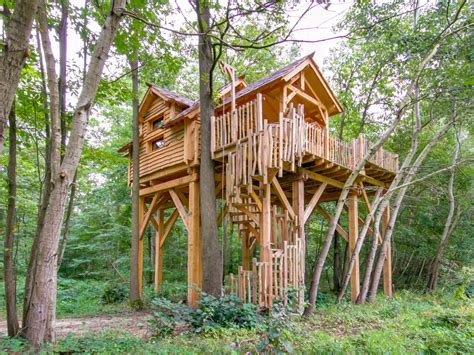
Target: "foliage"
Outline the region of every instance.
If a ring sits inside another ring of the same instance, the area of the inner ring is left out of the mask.
[[[182,304],[175,303],[163,298],[157,298],[152,301],[153,309],[153,319],[150,323],[155,330],[156,335],[170,335],[179,329],[190,329],[195,333],[207,333],[215,329],[222,328],[230,328],[234,329],[243,328],[249,329],[257,327],[263,320],[262,316],[257,313],[257,307],[252,304],[244,304],[234,295],[226,296],[219,298],[202,293],[196,309],[192,309]]]
[[[124,301],[125,301],[128,296],[129,291],[128,287],[124,284],[123,283],[117,284],[110,283],[105,289],[102,295],[102,302],[105,304],[109,304],[120,303]]]
[[[290,353],[294,350],[290,344],[292,324],[287,309],[284,305],[278,303],[275,304],[270,312],[269,317],[265,322],[266,328],[263,333],[261,342],[258,344],[257,349],[260,352],[282,353],[285,352]]]

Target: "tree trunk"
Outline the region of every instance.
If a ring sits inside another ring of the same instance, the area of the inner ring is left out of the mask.
[[[139,288],[139,267],[138,263],[139,243],[139,218],[143,217],[139,215],[139,143],[139,138],[140,134],[139,129],[139,114],[138,110],[139,106],[138,87],[138,60],[136,58],[130,61],[130,65],[132,72],[133,118],[133,131],[132,154],[132,164],[133,168],[132,185],[132,230],[131,253],[130,282],[130,301],[132,304],[138,302],[141,298],[141,291]]]
[[[95,45],[92,57],[84,83],[72,120],[72,128],[67,147],[62,164],[56,154],[57,150],[52,149],[52,159],[51,190],[45,213],[44,224],[35,239],[32,249],[26,283],[24,303],[22,335],[29,340],[32,345],[37,346],[41,341],[55,341],[54,327],[56,302],[57,264],[58,245],[64,215],[68,189],[76,172],[82,150],[88,119],[108,55],[120,22],[125,5],[125,0],[114,0],[112,10],[108,15],[103,28]],[[42,28],[46,28],[46,3],[42,2],[39,15]],[[52,144],[58,143],[56,126],[52,136]],[[56,73],[50,73],[54,66],[48,72],[48,81],[51,82]],[[57,82],[50,86],[50,92],[57,89]],[[47,34],[43,34],[43,43],[47,40]],[[48,56],[53,57],[51,52]]]
[[[69,11],[68,6],[68,0],[61,0],[61,18],[58,31],[59,45],[59,79],[58,83],[59,93],[60,119],[61,141],[61,156],[63,156],[66,143],[67,133],[66,101],[67,85],[67,31]],[[71,201],[75,201],[73,197]],[[67,235],[67,230],[65,232]]]
[[[65,220],[63,228],[62,237],[59,248],[58,261],[58,270],[59,270],[63,260],[67,244],[70,225],[70,222],[74,207],[75,196],[77,188],[77,171],[74,176],[73,181],[71,185],[68,204],[66,214]]]
[[[369,302],[373,302],[375,299],[383,267],[384,262],[388,248],[391,242],[391,238],[401,205],[411,180],[418,170],[419,167],[433,147],[444,135],[447,132],[454,122],[455,115],[444,127],[442,127],[423,149],[409,170],[401,186],[396,188],[395,189],[400,188],[394,204],[393,210],[391,214],[389,222],[386,228],[384,237],[375,269],[374,270],[370,288],[368,295],[369,299]],[[387,195],[391,195],[394,189],[390,189]]]
[[[212,91],[212,72],[214,65],[211,38],[207,35],[210,28],[210,10],[208,1],[196,0],[195,4],[200,35],[199,39],[200,117],[201,121],[200,134],[201,151],[200,166],[200,200],[203,274],[203,291],[216,297],[220,297],[222,292],[222,257],[218,233],[216,203],[215,193],[214,162],[211,156],[211,117],[213,114]]]
[[[13,103],[9,116],[9,151],[8,174],[8,201],[6,225],[6,234],[4,242],[4,273],[5,291],[6,311],[8,334],[11,337],[16,336],[19,330],[19,324],[17,315],[16,300],[16,268],[14,262],[15,228],[16,212],[16,192],[17,188],[16,181],[17,154],[16,120],[15,103]]]
[[[21,72],[26,59],[29,55],[28,45],[34,18],[39,0],[16,0],[15,7],[12,17],[8,21],[5,33],[6,35],[5,42],[2,46],[2,53],[0,59],[0,155],[3,152],[4,132],[19,81]]]
[[[340,252],[340,238],[338,233],[336,232],[334,236],[334,251],[333,256],[334,260],[333,261],[333,290],[334,292],[338,292],[340,291],[341,283],[340,277],[342,273],[341,271]]]
[[[315,265],[308,299],[308,305],[304,312],[305,317],[312,314],[315,304],[321,276],[327,255],[329,251],[336,228],[339,219],[349,192],[356,180],[360,172],[365,166],[365,164],[385,142],[398,125],[404,114],[415,84],[423,70],[437,52],[441,42],[446,37],[439,37],[432,50],[426,56],[420,64],[407,89],[403,98],[399,104],[398,109],[392,122],[388,129],[382,135],[379,139],[369,150],[363,158],[359,161],[346,181],[337,203],[334,215],[331,219],[326,239],[323,245],[321,252]]]
[[[455,147],[453,155],[452,163],[453,167],[452,167],[449,181],[448,186],[448,196],[450,207],[449,211],[441,238],[437,253],[431,267],[432,267],[429,278],[428,285],[428,290],[433,291],[437,288],[438,276],[442,258],[444,254],[446,247],[448,243],[448,239],[454,228],[457,222],[459,216],[453,219],[455,212],[456,207],[455,203],[454,192],[455,166],[457,162],[459,150],[459,140],[457,136],[455,136]],[[461,209],[458,209],[458,214],[460,214]]]

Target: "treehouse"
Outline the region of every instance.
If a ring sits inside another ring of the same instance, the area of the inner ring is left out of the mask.
[[[241,236],[242,258],[237,274],[226,277],[226,291],[235,293],[244,301],[270,307],[276,298],[287,302],[289,289],[298,290],[300,301],[303,296],[302,288],[305,284],[305,241],[313,236],[305,235],[305,224],[313,213],[318,213],[328,220],[332,217],[322,203],[337,200],[348,177],[372,144],[361,135],[349,143],[329,134],[329,120],[343,110],[311,55],[302,58],[258,81],[248,84],[243,77],[236,78],[232,74],[230,83],[221,88],[212,121],[211,150],[215,163],[216,199],[221,200],[218,218],[219,226],[224,220]],[[199,186],[200,133],[199,104],[162,88],[150,84],[139,108],[140,130],[140,210],[139,285],[142,289],[143,235],[148,224],[152,225],[156,233],[155,262],[155,288],[159,290],[162,280],[163,247],[177,219],[181,217],[188,232],[188,303],[194,305],[198,297],[198,290],[202,284],[202,250],[200,229]],[[347,241],[350,253],[354,248],[361,220],[359,210],[370,211],[371,199],[383,193],[393,179],[398,168],[398,156],[380,148],[359,174],[346,202],[347,226],[337,224],[337,232]],[[358,257],[351,278],[351,299],[355,300],[359,292],[359,262]],[[384,289],[386,294],[391,295],[391,252],[385,260]],[[131,143],[119,150],[131,157]],[[131,183],[133,167],[130,162],[128,179]],[[382,242],[382,235],[372,236]]]

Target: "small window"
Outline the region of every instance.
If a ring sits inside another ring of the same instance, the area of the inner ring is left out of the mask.
[[[153,130],[161,128],[165,125],[164,124],[163,118],[159,118],[161,119],[158,119],[154,121],[152,127],[153,125]]]
[[[151,145],[152,149],[152,151],[155,151],[160,149],[164,147],[165,144],[164,139],[165,138],[159,138],[159,139],[152,141]]]

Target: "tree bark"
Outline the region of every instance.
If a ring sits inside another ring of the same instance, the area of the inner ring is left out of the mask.
[[[441,260],[445,252],[449,237],[457,223],[459,215],[458,217],[454,218],[456,206],[455,202],[454,193],[455,167],[458,159],[458,155],[460,146],[458,137],[455,135],[455,147],[453,155],[451,172],[448,187],[448,196],[450,208],[445,224],[437,252],[431,267],[431,271],[428,282],[428,290],[433,291],[436,289],[437,285],[440,266],[441,264]],[[458,215],[461,210],[458,208]]]
[[[3,152],[4,132],[19,81],[21,72],[26,59],[29,55],[28,43],[31,34],[33,21],[39,0],[17,0],[15,3],[15,8],[13,13],[7,24],[5,33],[6,35],[5,42],[0,59],[0,155]]]
[[[6,234],[4,242],[4,273],[5,291],[6,311],[8,336],[12,337],[17,335],[19,330],[19,324],[17,315],[16,298],[16,268],[14,262],[15,228],[16,212],[16,195],[17,186],[16,182],[17,154],[16,119],[15,105],[14,102],[9,114],[9,149],[8,176],[8,202],[6,224]]]
[[[140,130],[139,123],[139,115],[138,78],[138,59],[137,58],[130,60],[130,67],[132,71],[133,121],[132,161],[133,170],[132,183],[132,229],[131,252],[130,283],[130,301],[132,304],[141,300],[141,291],[139,288],[139,264],[138,266],[139,241],[139,214],[139,143]]]
[[[36,346],[42,341],[55,341],[54,321],[55,321],[58,246],[65,209],[68,189],[76,172],[81,154],[89,116],[107,58],[120,22],[125,6],[125,0],[114,0],[112,10],[107,16],[104,26],[96,43],[86,77],[73,116],[71,133],[62,164],[57,155],[57,149],[52,149],[51,157],[55,156],[55,161],[51,161],[52,170],[50,194],[45,212],[44,224],[35,239],[30,258],[30,263],[27,275],[26,285],[30,285],[25,291],[22,334],[32,345]],[[39,14],[41,27],[46,28],[46,3],[42,2]],[[58,140],[58,132],[53,131],[52,138],[52,143],[57,144]],[[52,79],[55,75],[48,70],[48,82],[52,83]],[[49,88],[52,96],[52,90],[57,90],[57,82]],[[45,33],[43,43],[48,39]]]
[[[213,113],[212,90],[212,73],[214,65],[211,39],[208,33],[210,26],[210,10],[208,1],[196,0],[195,4],[200,35],[199,36],[199,65],[200,109],[200,118],[201,122],[200,131],[201,154],[200,163],[200,199],[203,273],[203,291],[216,297],[220,297],[222,292],[222,257],[218,233],[216,201],[215,194],[214,161],[211,156],[211,117]]]

